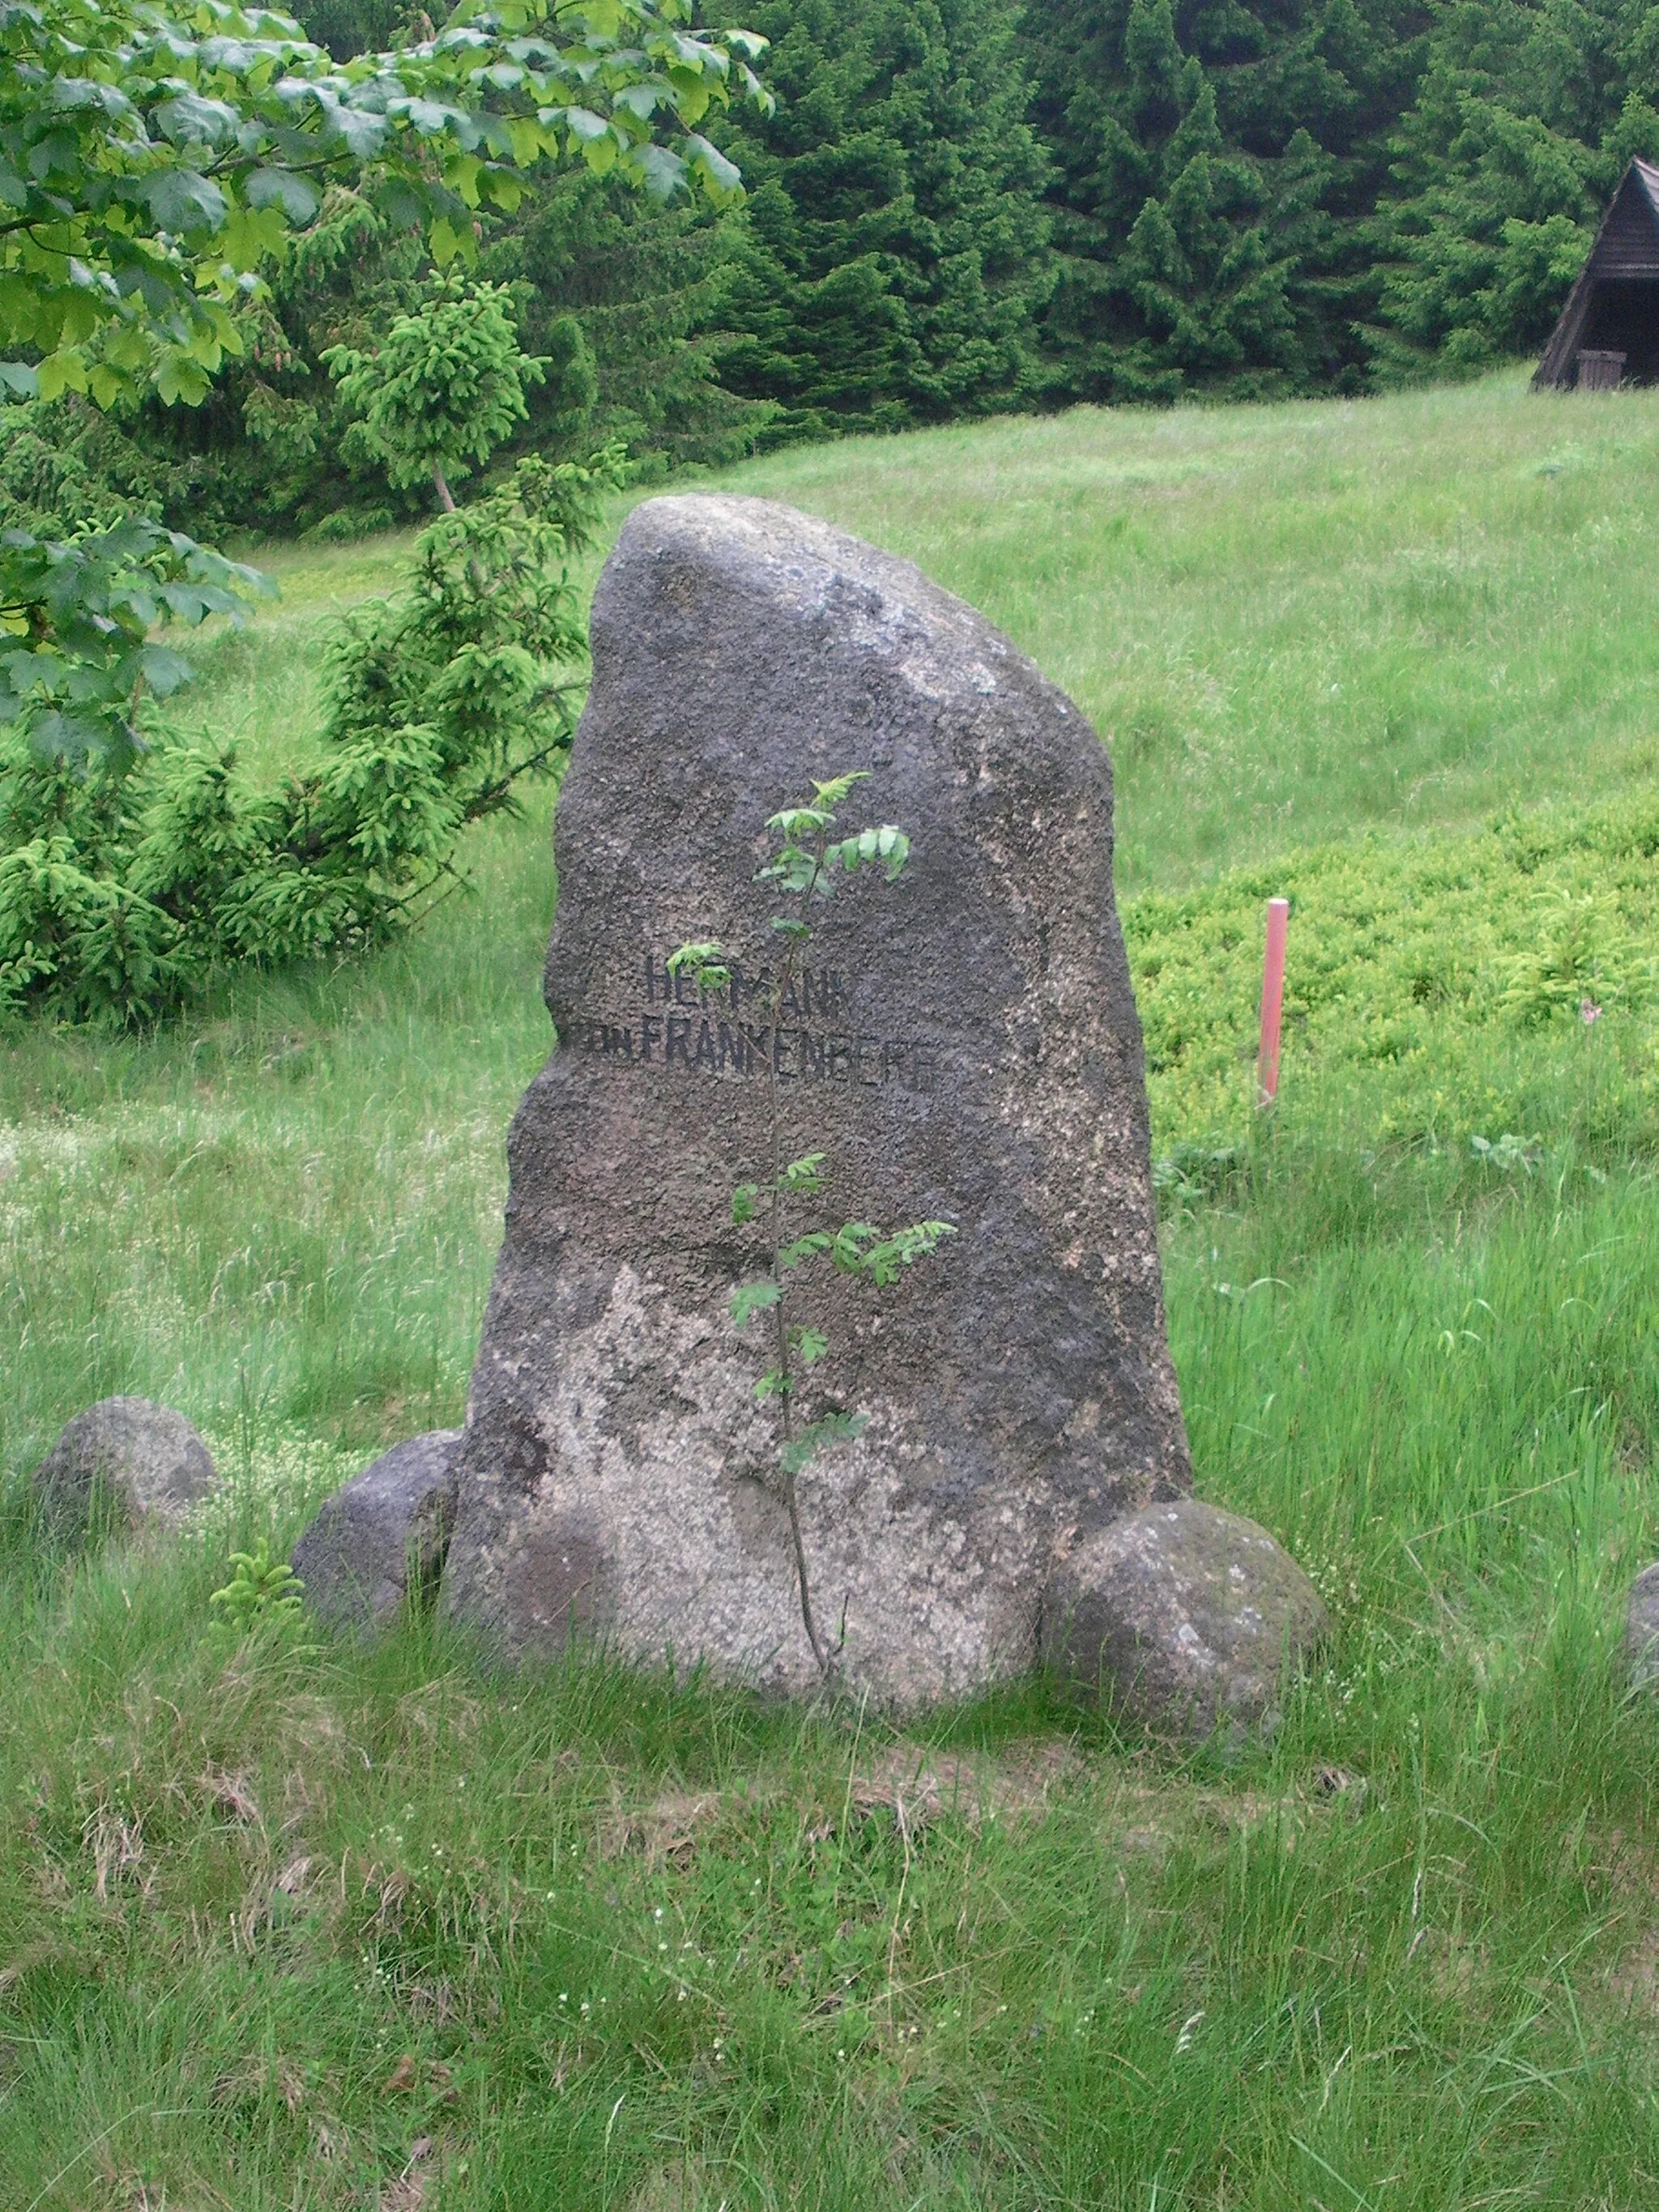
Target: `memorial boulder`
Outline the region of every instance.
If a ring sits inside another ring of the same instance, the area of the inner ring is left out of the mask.
[[[1164,1331],[1139,1032],[1113,897],[1110,765],[1086,718],[979,616],[902,562],[788,508],[745,498],[678,496],[636,508],[603,573],[592,607],[593,683],[557,806],[558,905],[544,987],[558,1041],[513,1122],[507,1225],[472,1383],[446,1577],[447,1603],[514,1653],[556,1650],[574,1637],[780,1692],[812,1689],[823,1674],[802,1623],[791,1524],[780,1486],[776,1401],[756,1397],[769,1362],[763,1327],[733,1321],[732,1291],[765,1266],[759,1223],[733,1218],[732,1187],[764,1170],[776,1115],[780,1158],[823,1153],[824,1222],[948,1222],[956,1233],[886,1288],[827,1272],[811,1300],[827,1350],[799,1383],[798,1420],[854,1415],[863,1425],[799,1474],[800,1547],[836,1679],[895,1709],[962,1692],[1033,1662],[1046,1582],[1067,1547],[1129,1512],[1190,1491],[1190,1465]],[[775,930],[776,887],[755,880],[777,844],[768,821],[818,783],[858,770],[842,825],[899,824],[912,850],[896,882],[866,871],[843,882],[793,969]],[[669,964],[685,942],[718,942],[726,971],[716,984]]]

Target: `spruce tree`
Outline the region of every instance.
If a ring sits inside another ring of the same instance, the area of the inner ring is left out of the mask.
[[[322,358],[355,420],[348,438],[401,489],[430,483],[444,512],[455,512],[453,485],[474,474],[529,416],[526,392],[544,383],[549,362],[522,350],[511,295],[504,287],[471,282],[453,272],[429,281],[412,313],[397,319],[377,344],[367,351],[343,345],[329,349]]]
[[[496,225],[482,256],[483,270],[514,289],[525,345],[550,360],[546,386],[531,398],[531,422],[514,447],[570,456],[611,439],[624,442],[635,468],[686,463],[712,464],[737,458],[753,444],[774,409],[724,390],[717,380],[714,357],[724,283],[742,236],[742,218],[653,203],[606,179],[572,172],[526,200],[515,217]]]
[[[1372,343],[1384,375],[1419,374],[1443,366],[1470,368],[1542,346],[1577,275],[1607,199],[1632,154],[1659,159],[1659,12],[1643,0],[1455,0],[1437,15],[1421,93],[1395,137],[1394,188],[1376,228],[1385,270],[1380,321]]]
[[[1385,137],[1414,87],[1423,23],[1408,0],[1042,0],[1029,16],[1027,40],[1038,87],[1035,115],[1056,160],[1052,202],[1061,274],[1042,329],[1049,392],[1058,398],[1172,398],[1195,386],[1243,395],[1356,386],[1364,375],[1364,349],[1354,326],[1374,304],[1364,223],[1384,177]]]
[[[731,389],[777,405],[769,438],[902,426],[1017,404],[1032,386],[1034,316],[1051,283],[1046,216],[1040,202],[1047,167],[1025,113],[1030,88],[1014,55],[1015,8],[1002,0],[765,0],[749,13],[772,41],[767,81],[779,100],[775,116],[725,125],[725,139],[750,187],[745,245],[732,264],[720,376]]]
[[[64,528],[84,514],[131,512],[135,503],[176,524],[346,537],[426,512],[423,487],[397,487],[358,439],[322,357],[335,347],[372,351],[398,319],[419,309],[424,261],[417,237],[394,230],[362,196],[337,186],[271,276],[269,296],[243,311],[244,352],[228,362],[203,404],[190,410],[146,406],[120,435],[72,398],[13,411],[18,434],[0,453],[0,521]],[[725,391],[716,380],[713,356],[724,273],[735,249],[736,217],[664,204],[580,169],[536,182],[513,216],[487,218],[478,273],[509,289],[525,350],[546,361],[545,381],[525,392],[529,416],[491,465],[492,478],[523,453],[574,459],[619,438],[635,468],[729,460],[749,450],[772,410]]]
[[[351,412],[341,401],[322,358],[334,346],[371,349],[397,319],[418,307],[424,256],[418,234],[394,228],[363,194],[337,185],[325,195],[317,219],[270,272],[268,294],[240,310],[242,352],[230,356],[202,404],[187,411],[146,403],[128,426],[134,445],[154,456],[161,471],[160,512],[174,525],[346,535],[422,514],[428,505],[419,488],[390,489],[380,465],[349,436]]]
[[[326,49],[337,62],[346,62],[360,55],[388,50],[397,45],[403,32],[419,36],[425,32],[417,0],[301,0],[289,10],[300,23],[307,36]]]

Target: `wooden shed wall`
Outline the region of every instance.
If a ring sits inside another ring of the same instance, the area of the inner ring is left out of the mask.
[[[1638,159],[1632,162],[1607,210],[1589,253],[1533,379],[1534,389],[1571,386],[1575,378],[1577,353],[1601,283],[1659,282],[1659,168]]]

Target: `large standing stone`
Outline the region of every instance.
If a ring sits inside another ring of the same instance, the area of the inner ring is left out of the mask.
[[[326,1500],[303,1533],[292,1554],[291,1566],[304,1585],[305,1602],[319,1619],[340,1630],[373,1630],[392,1626],[404,1609],[414,1583],[416,1600],[430,1595],[442,1570],[453,1518],[456,1462],[461,1431],[429,1431],[392,1447]]]
[[[892,1292],[814,1282],[805,1304],[830,1337],[817,1398],[868,1414],[862,1437],[818,1458],[801,1480],[805,1549],[825,1629],[844,1626],[843,1680],[892,1705],[957,1692],[1033,1660],[1040,1596],[1057,1542],[1190,1486],[1188,1456],[1165,1337],[1150,1181],[1140,1035],[1113,900],[1109,763],[1086,719],[976,614],[906,564],[788,508],[748,499],[678,496],[635,509],[601,578],[592,611],[593,683],[557,808],[559,902],[545,984],[559,1043],[514,1121],[507,1229],[473,1382],[447,1581],[451,1605],[517,1650],[556,1648],[574,1630],[776,1689],[805,1690],[817,1676],[799,1618],[787,1516],[775,1492],[772,1416],[751,1395],[766,1362],[762,1327],[729,1320],[732,1285],[758,1270],[757,1233],[732,1225],[729,1191],[764,1158],[769,1060],[780,1076],[787,1152],[828,1152],[827,1216],[890,1223],[943,1216],[960,1234]],[[776,896],[751,879],[770,851],[766,817],[836,772],[868,769],[842,823],[897,822],[914,837],[914,859],[896,886],[859,877],[828,908],[796,996],[775,1030],[764,1006]],[[733,985],[707,1002],[664,973],[677,943],[714,936],[739,956]]]
[[[127,1528],[176,1524],[215,1488],[218,1478],[212,1457],[198,1433],[183,1415],[140,1397],[119,1396],[99,1401],[70,1420],[31,1478],[42,1515],[56,1534],[76,1536],[84,1531],[99,1500]]]

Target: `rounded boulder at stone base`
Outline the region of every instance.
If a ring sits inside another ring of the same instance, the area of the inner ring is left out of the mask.
[[[1096,1692],[1115,1711],[1160,1734],[1201,1740],[1219,1730],[1271,1724],[1280,1679],[1329,1631],[1328,1616],[1310,1580],[1270,1534],[1255,1522],[1189,1498],[1153,1505],[1097,1531],[1077,1543],[1055,1570],[1045,1591],[1040,1636],[1042,1658],[1079,1687]]]
[[[1632,1689],[1651,1689],[1659,1685],[1659,1562],[1639,1573],[1631,1590],[1627,1606],[1624,1647]]]
[[[442,1571],[454,1515],[457,1462],[462,1431],[428,1431],[390,1449],[326,1501],[303,1533],[291,1556],[291,1566],[303,1585],[306,1605],[319,1619],[337,1630],[375,1631],[392,1625],[410,1595],[411,1582],[417,1601],[434,1592]]]
[[[70,1420],[30,1479],[43,1517],[56,1534],[72,1538],[85,1534],[100,1499],[118,1524],[128,1529],[177,1525],[191,1508],[210,1494],[219,1480],[213,1459],[195,1428],[179,1413],[137,1396],[117,1396],[100,1401]]]

